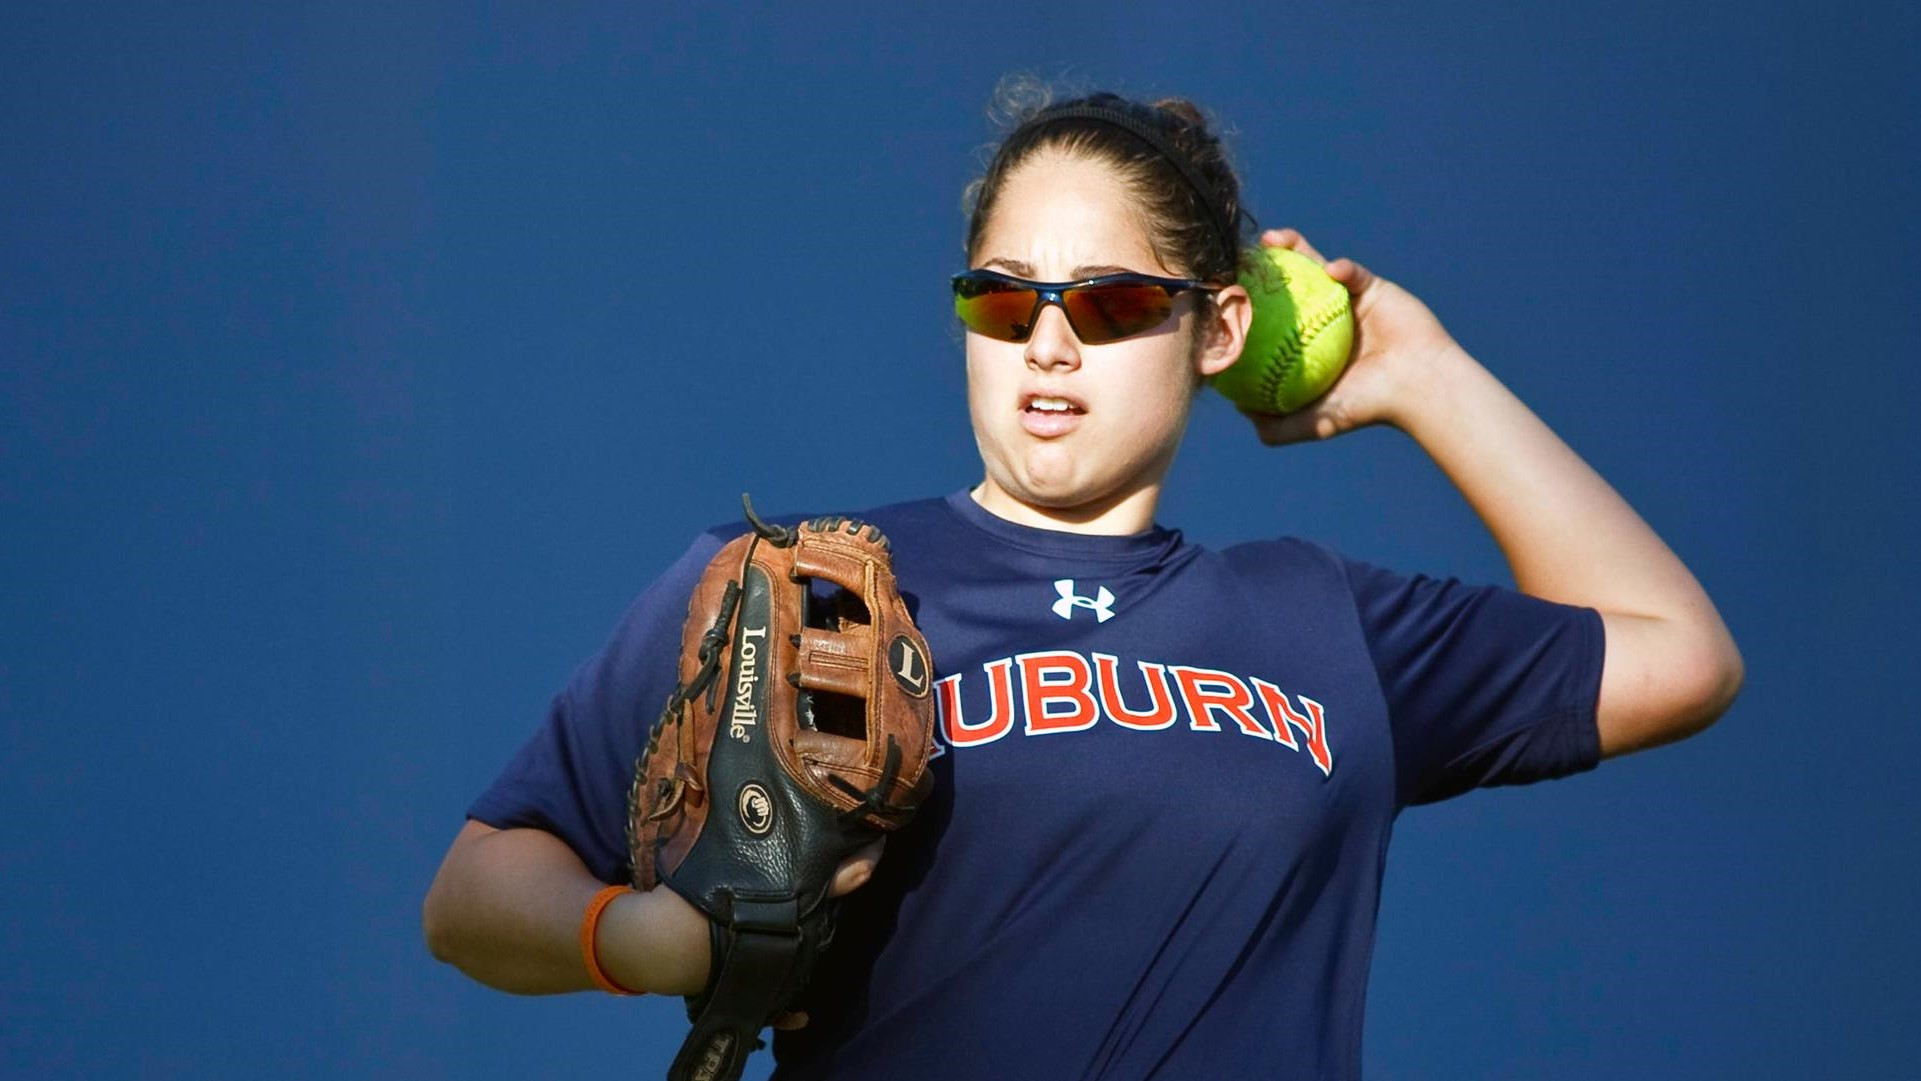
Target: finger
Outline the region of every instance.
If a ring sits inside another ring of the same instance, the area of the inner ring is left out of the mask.
[[[1318,263],[1325,264],[1326,260],[1318,250],[1297,230],[1290,228],[1282,228],[1263,232],[1261,240],[1264,245],[1272,247],[1286,247],[1309,257]]]
[[[885,842],[884,837],[857,851],[845,859],[837,869],[830,891],[831,896],[839,896],[857,889],[869,881],[880,858]]]
[[[1265,230],[1261,235],[1260,240],[1263,246],[1274,247],[1292,247],[1302,239],[1299,233],[1293,229],[1281,228]]]
[[[796,1031],[806,1027],[810,1019],[808,1014],[803,1011],[795,1011],[777,1014],[770,1022],[772,1028],[781,1031]]]
[[[1310,406],[1296,412],[1285,414],[1266,414],[1241,410],[1253,424],[1261,441],[1269,447],[1316,441],[1329,438],[1339,433],[1339,424],[1332,415],[1315,406]]]
[[[1348,289],[1351,295],[1358,295],[1366,290],[1376,280],[1376,276],[1354,260],[1343,257],[1326,264],[1324,268],[1331,277],[1340,282]]]

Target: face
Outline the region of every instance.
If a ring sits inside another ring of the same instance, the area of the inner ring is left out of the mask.
[[[1150,525],[1162,480],[1177,450],[1200,378],[1226,368],[1238,354],[1245,326],[1245,291],[1236,286],[1220,293],[1212,310],[1196,292],[1181,293],[1167,322],[1140,335],[1094,346],[1080,343],[1058,305],[1044,307],[1027,342],[1010,344],[967,331],[966,354],[971,417],[987,475],[978,499],[992,512],[1027,524],[1115,526],[1102,531],[1132,531]],[[1086,158],[1042,152],[1007,177],[985,226],[972,265],[1038,281],[1059,282],[1127,271],[1170,277],[1186,276],[1187,268],[1164,266],[1154,253],[1139,206],[1109,166]]]

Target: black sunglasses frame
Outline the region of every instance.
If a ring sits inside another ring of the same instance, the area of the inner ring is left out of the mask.
[[[1130,272],[1102,275],[1070,282],[1039,282],[985,269],[975,269],[952,275],[951,284],[957,301],[963,299],[962,290],[970,285],[1004,285],[1035,292],[1036,301],[1018,337],[1005,338],[969,327],[973,331],[998,340],[1021,343],[1028,340],[1044,306],[1051,304],[1059,306],[1078,340],[1089,345],[1118,341],[1146,332],[1148,327],[1115,337],[1090,340],[1074,322],[1072,314],[1065,302],[1065,295],[1070,292],[1109,285],[1148,285],[1161,287],[1171,299],[1186,291],[1218,292],[1225,286],[1189,278],[1170,278]]]

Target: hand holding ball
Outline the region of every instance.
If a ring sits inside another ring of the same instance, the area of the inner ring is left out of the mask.
[[[1347,290],[1310,257],[1285,247],[1263,247],[1252,253],[1239,281],[1252,295],[1253,313],[1243,352],[1235,364],[1211,378],[1215,388],[1241,408],[1254,412],[1275,414],[1296,411],[1324,393],[1344,370],[1352,346],[1354,326]]]

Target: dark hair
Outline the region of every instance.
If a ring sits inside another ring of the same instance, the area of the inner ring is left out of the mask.
[[[964,201],[970,217],[965,250],[970,262],[1007,177],[1039,151],[1051,149],[1112,165],[1142,207],[1149,226],[1149,242],[1166,267],[1210,282],[1232,283],[1239,268],[1243,223],[1253,221],[1240,204],[1240,185],[1222,143],[1195,104],[1171,97],[1147,105],[1104,92],[1051,105],[1051,91],[1029,79],[1006,81],[997,90],[990,114],[1011,128],[992,156],[983,176],[968,186]],[[1113,119],[1090,118],[1087,113],[1106,114]]]

